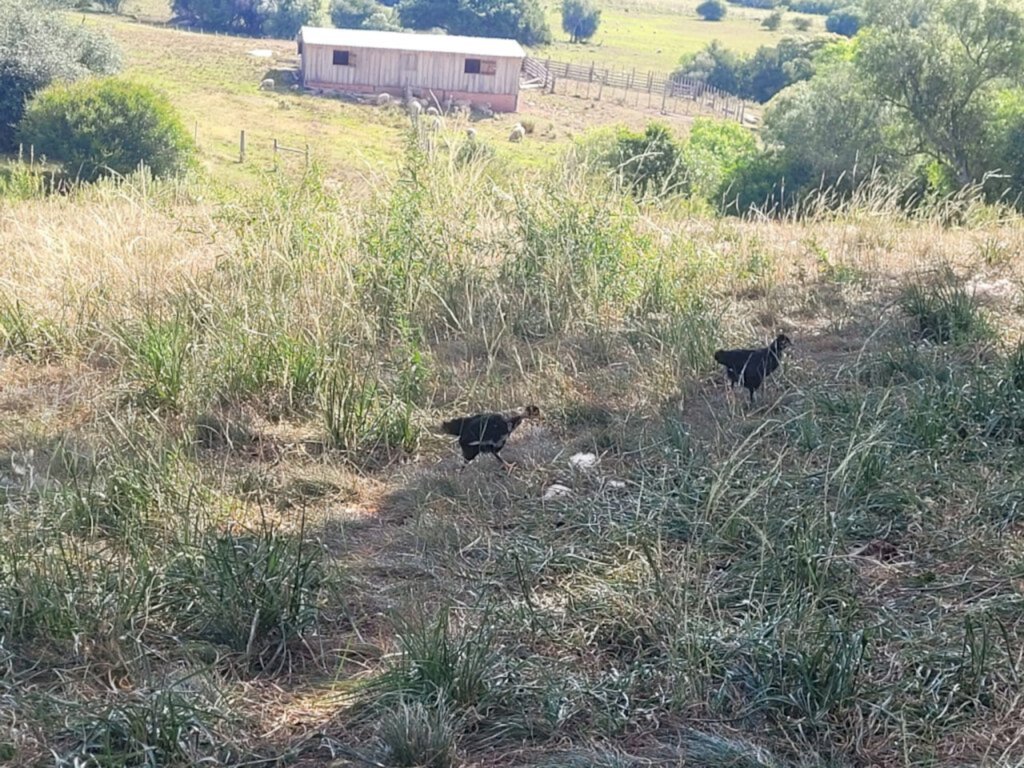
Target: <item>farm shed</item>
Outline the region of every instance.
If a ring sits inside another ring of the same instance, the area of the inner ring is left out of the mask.
[[[408,88],[416,96],[491,105],[494,111],[513,112],[517,110],[520,72],[525,52],[516,40],[367,30],[302,27],[297,38],[300,57],[300,73],[304,87],[351,92],[404,94]]]

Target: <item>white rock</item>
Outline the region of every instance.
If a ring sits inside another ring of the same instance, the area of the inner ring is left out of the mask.
[[[592,453],[578,453],[569,458],[569,464],[575,469],[582,470],[594,468],[598,463],[598,457]]]
[[[545,490],[542,498],[548,500],[572,495],[572,491],[569,487],[559,484],[554,484]]]

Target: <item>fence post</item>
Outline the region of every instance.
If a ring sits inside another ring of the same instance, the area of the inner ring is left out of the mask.
[[[246,144],[245,131],[243,128],[240,132],[239,149],[239,163],[245,163],[246,148]]]
[[[305,164],[308,169],[310,162],[310,148],[308,142],[305,145]]]

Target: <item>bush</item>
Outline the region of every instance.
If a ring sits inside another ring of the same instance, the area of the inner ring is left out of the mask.
[[[682,155],[688,185],[692,194],[711,200],[715,199],[727,190],[731,183],[732,178],[741,167],[754,160],[758,153],[756,141],[752,133],[735,122],[705,118],[698,118],[694,123],[682,151]]]
[[[724,18],[727,12],[727,6],[720,0],[706,0],[697,6],[696,11],[705,21],[718,21]]]
[[[799,31],[805,31],[809,30],[812,23],[811,20],[805,17],[797,17],[792,20],[793,27]]]
[[[649,123],[642,135],[624,129],[617,137],[614,161],[625,184],[639,197],[649,193],[664,194],[674,191],[682,182],[680,148],[673,139],[668,126],[658,123]]]
[[[155,176],[166,176],[182,170],[189,164],[193,148],[191,141],[181,121],[166,98],[148,87],[115,79],[104,79],[52,86],[30,102],[19,126],[18,138],[25,143],[35,145],[36,151],[62,163],[67,173],[89,181],[111,173],[126,174],[135,170],[140,163],[146,164]]]
[[[863,23],[863,13],[858,9],[854,7],[848,7],[834,11],[827,17],[825,26],[827,31],[847,37],[852,37],[856,34]]]
[[[111,74],[119,69],[120,57],[109,38],[84,26],[67,23],[64,17],[31,1],[0,0],[0,151],[11,151],[15,145],[15,129],[24,111],[26,102],[33,94],[54,82],[75,80],[91,73]]]
[[[777,9],[770,14],[761,22],[761,26],[766,29],[773,31],[777,30],[781,26],[784,14],[783,9]]]

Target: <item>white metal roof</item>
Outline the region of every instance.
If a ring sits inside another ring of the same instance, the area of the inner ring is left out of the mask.
[[[404,51],[447,53],[496,58],[525,58],[525,51],[516,40],[499,38],[488,38],[434,34],[419,34],[400,32],[353,29],[340,29],[303,26],[298,34],[304,44],[336,47],[388,49]]]

